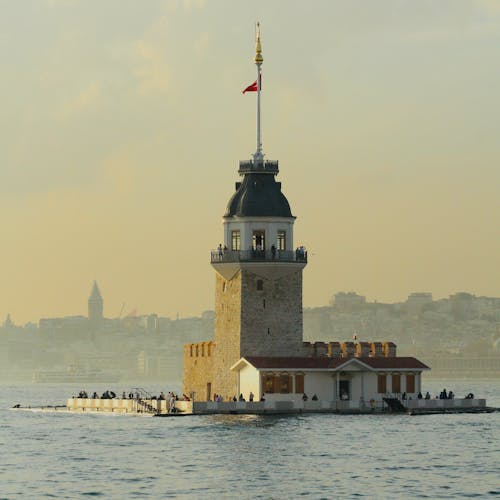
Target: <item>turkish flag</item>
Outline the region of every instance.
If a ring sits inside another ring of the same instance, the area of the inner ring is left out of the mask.
[[[257,80],[250,85],[242,91],[243,94],[247,92],[253,92],[258,91]],[[260,79],[260,84],[262,90],[262,76]]]
[[[258,90],[257,85],[257,80],[254,82],[242,91],[243,94],[247,92],[253,92]]]

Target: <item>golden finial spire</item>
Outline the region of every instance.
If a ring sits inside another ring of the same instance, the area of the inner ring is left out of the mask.
[[[254,60],[257,65],[262,64],[263,62],[262,50],[261,46],[260,33],[260,24],[258,21],[256,24],[256,54]]]

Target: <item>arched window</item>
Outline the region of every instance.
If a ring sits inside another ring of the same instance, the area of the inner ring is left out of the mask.
[[[401,391],[401,375],[399,374],[392,374],[392,393],[400,393]]]
[[[295,393],[300,394],[304,393],[304,374],[302,373],[297,373],[295,376]]]
[[[263,289],[263,284],[264,286],[263,280],[259,280],[261,279],[257,280],[256,285],[258,291],[262,291]]]
[[[415,375],[413,374],[407,374],[406,377],[406,392],[409,393],[415,393]]]
[[[264,393],[274,393],[274,375],[272,374],[268,374],[264,373],[262,376],[262,388]]]
[[[380,394],[385,394],[387,391],[387,375],[385,374],[378,374],[377,387],[377,392]]]

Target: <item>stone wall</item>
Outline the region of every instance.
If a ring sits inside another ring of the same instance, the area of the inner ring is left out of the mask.
[[[216,353],[216,345],[212,342],[202,342],[194,344],[187,344],[184,346],[183,367],[183,393],[189,396],[194,392],[195,394],[195,400],[205,401],[207,398],[207,384],[211,384],[211,396],[213,396],[214,390],[214,361]]]
[[[241,296],[242,282],[242,273],[240,269],[231,279],[227,280],[216,273],[215,314],[215,327],[214,338],[218,347],[214,369],[214,393],[222,395],[225,399],[237,394],[238,386],[236,373],[229,369],[241,356],[240,329],[240,323],[242,304]]]
[[[241,342],[241,355],[264,356],[303,356],[302,341],[303,334],[302,327],[302,270],[294,271],[275,279],[267,279],[244,269],[242,275]]]

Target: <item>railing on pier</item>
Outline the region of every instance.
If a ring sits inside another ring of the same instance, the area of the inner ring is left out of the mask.
[[[158,408],[155,408],[152,404],[153,396],[149,392],[142,388],[134,388],[131,390],[135,393],[138,406],[142,407],[143,412],[154,413],[158,413]]]
[[[233,250],[211,250],[211,263],[253,262],[257,261],[266,262],[271,262],[275,261],[280,262],[288,262],[307,263],[307,251],[299,249],[294,251],[288,250],[241,250],[237,251]]]

